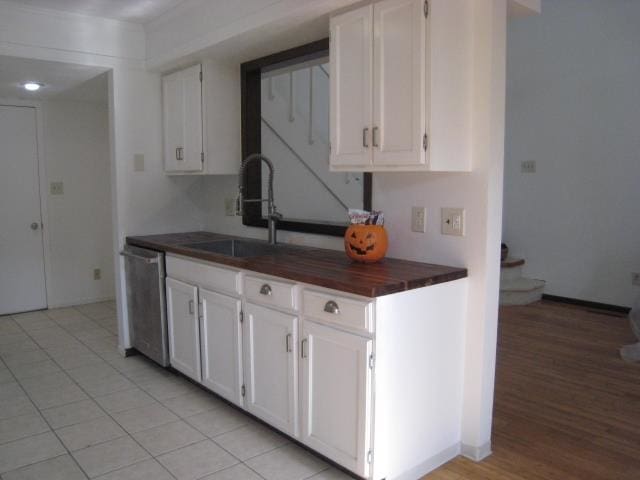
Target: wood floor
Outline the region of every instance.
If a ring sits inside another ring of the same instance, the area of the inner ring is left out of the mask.
[[[524,307],[506,307],[501,310],[500,317],[492,446],[493,454],[479,464],[460,457],[423,478],[432,480],[640,480],[640,365],[623,363],[618,354],[618,347],[636,341],[629,327],[626,316],[616,316],[582,308],[547,302]]]

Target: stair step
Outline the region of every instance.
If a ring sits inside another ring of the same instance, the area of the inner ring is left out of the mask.
[[[505,260],[501,262],[501,268],[513,268],[518,267],[524,265],[525,261],[524,259],[518,258],[512,258],[510,257]]]
[[[527,305],[541,300],[546,281],[542,280],[525,278],[519,278],[512,280],[502,281],[500,289],[500,305]]]
[[[539,289],[544,288],[546,282],[543,280],[533,279],[521,277],[517,279],[505,281],[501,283],[500,288],[501,291],[519,292],[526,292],[533,291]]]

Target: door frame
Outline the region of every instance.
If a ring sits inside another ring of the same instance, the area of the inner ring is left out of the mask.
[[[0,106],[34,108],[36,116],[36,146],[38,169],[38,188],[40,211],[40,217],[42,237],[42,245],[44,264],[44,276],[46,309],[50,305],[49,292],[49,286],[51,283],[51,262],[49,236],[49,224],[46,168],[44,159],[46,158],[44,144],[44,124],[42,112],[42,101],[37,101],[9,98],[0,97]]]

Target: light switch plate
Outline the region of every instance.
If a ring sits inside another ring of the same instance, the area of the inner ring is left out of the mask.
[[[536,162],[532,160],[528,161],[522,161],[521,164],[521,172],[524,173],[535,173],[536,171]]]
[[[51,182],[50,185],[50,194],[53,195],[63,195],[64,193],[64,187],[63,182]]]
[[[144,155],[142,154],[134,154],[134,172],[143,172],[145,169],[144,160]]]
[[[413,206],[411,213],[412,217],[411,224],[411,231],[419,233],[425,233],[426,229],[426,211],[425,207],[421,207]]]
[[[443,235],[464,236],[465,230],[464,226],[465,222],[465,210],[461,208],[441,208],[441,232]]]

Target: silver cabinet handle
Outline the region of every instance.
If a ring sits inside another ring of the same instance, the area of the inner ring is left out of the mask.
[[[335,301],[329,301],[325,304],[324,309],[324,311],[328,313],[335,314],[339,314],[340,312],[338,305]]]
[[[39,224],[37,222],[33,222],[32,224],[31,222],[30,228],[33,230],[37,230],[39,228]]]
[[[189,310],[189,314],[194,314],[194,302],[193,300],[189,300],[188,305]]]
[[[142,261],[148,264],[154,264],[158,263],[158,259],[157,257],[151,258],[143,257],[126,251],[122,251],[121,250],[120,255]]]
[[[272,294],[272,289],[270,285],[268,284],[263,284],[260,289],[260,294],[268,296],[271,296]]]
[[[286,352],[288,353],[292,352],[292,343],[293,337],[291,333],[288,333],[285,338],[285,342]]]
[[[362,137],[362,143],[364,148],[368,148],[369,147],[367,139],[368,135],[369,128],[367,127],[366,126],[363,130]]]
[[[184,160],[183,151],[183,147],[177,147],[176,150],[176,160],[180,161]]]
[[[301,342],[301,358],[307,358],[308,356],[307,348],[306,347],[308,343],[308,339],[303,339]]]
[[[374,147],[379,147],[377,139],[378,136],[377,133],[379,129],[377,126],[374,126],[372,132],[372,143]]]

